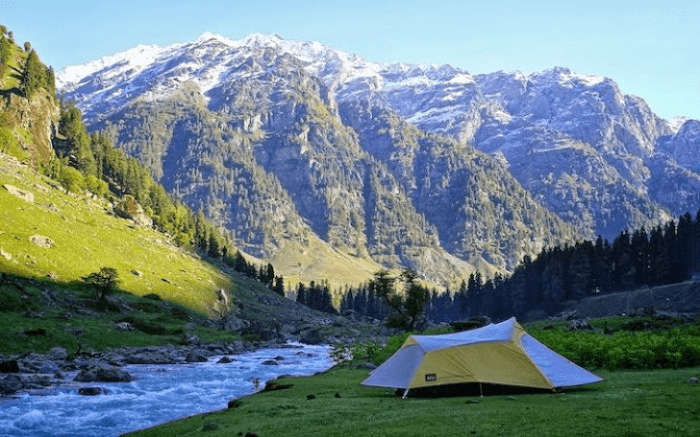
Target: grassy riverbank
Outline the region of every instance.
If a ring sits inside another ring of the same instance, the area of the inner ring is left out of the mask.
[[[236,408],[193,417],[134,433],[139,436],[193,436],[205,431],[212,436],[244,435],[249,432],[262,436],[446,436],[493,435],[546,436],[611,435],[642,436],[651,435],[695,436],[700,428],[699,406],[700,386],[689,382],[691,377],[700,375],[700,335],[698,321],[656,317],[617,317],[592,320],[593,331],[568,331],[564,322],[537,322],[526,325],[529,332],[555,350],[588,365],[604,378],[604,382],[556,394],[548,392],[505,392],[503,387],[487,386],[484,398],[464,392],[459,396],[434,398],[397,398],[392,390],[360,386],[369,370],[358,368],[358,364],[367,361],[381,363],[405,341],[405,335],[392,337],[383,348],[371,342],[353,347],[356,361],[338,366],[327,373],[305,378],[284,378],[276,382],[278,386],[290,384],[288,389],[265,392],[242,399]],[[606,349],[625,351],[611,354]]]
[[[689,377],[700,375],[700,367],[670,370],[598,372],[606,381],[589,387],[560,394],[543,393],[511,395],[464,396],[440,398],[396,398],[391,390],[360,386],[368,371],[342,366],[321,375],[303,378],[286,378],[279,380],[278,384],[293,384],[289,389],[263,393],[242,399],[238,408],[196,416],[132,434],[145,437],[166,436],[236,436],[252,432],[260,436],[471,436],[572,436],[587,435],[610,436],[653,436],[658,435],[695,436],[700,428],[700,385],[687,383]],[[307,400],[307,396],[313,394],[315,399]]]

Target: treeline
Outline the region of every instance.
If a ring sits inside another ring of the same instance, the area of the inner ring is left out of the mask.
[[[499,276],[482,281],[480,273],[472,274],[467,283],[454,293],[432,293],[427,308],[428,315],[432,321],[447,321],[471,316],[484,315],[499,318],[525,314],[532,310],[542,310],[549,314],[555,313],[561,310],[563,302],[600,294],[628,290],[648,286],[656,286],[688,280],[694,272],[700,271],[700,210],[694,220],[688,212],[678,219],[648,230],[622,231],[611,243],[600,237],[594,242],[584,241],[571,245],[545,249],[533,260],[527,255],[509,278]]]
[[[322,283],[316,283],[315,281],[311,281],[308,286],[301,282],[298,285],[296,291],[296,301],[313,309],[333,314],[337,314],[337,311],[333,305],[331,293],[327,281],[323,281]]]
[[[688,212],[678,219],[655,227],[648,231],[644,228],[633,231],[623,231],[611,242],[598,236],[595,242],[587,240],[571,245],[543,249],[534,260],[527,255],[509,278],[497,273],[494,277],[485,279],[480,272],[475,272],[454,291],[448,290],[442,292],[422,290],[429,295],[421,311],[432,322],[447,322],[469,317],[484,315],[500,319],[515,315],[520,317],[533,310],[541,310],[550,315],[560,311],[564,302],[601,294],[679,282],[689,279],[696,272],[700,272],[700,210],[694,220]],[[340,303],[341,315],[351,310],[360,314],[388,321],[394,310],[382,293],[376,279],[356,288],[346,287]]]
[[[222,258],[224,263],[231,267],[236,271],[245,275],[250,278],[261,282],[276,293],[285,297],[284,279],[282,275],[276,275],[272,264],[262,265],[258,266],[246,260],[238,249],[234,255],[229,255],[226,247],[224,247]]]
[[[351,311],[377,319],[382,320],[388,316],[390,309],[382,297],[375,290],[375,284],[373,280],[355,287],[347,287],[343,293],[340,304],[340,314],[347,314]]]

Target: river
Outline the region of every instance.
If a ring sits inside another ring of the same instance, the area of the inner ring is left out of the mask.
[[[0,400],[0,436],[52,436],[93,436],[108,437],[197,413],[226,408],[228,400],[255,392],[267,381],[281,375],[308,375],[331,368],[330,348],[326,346],[296,345],[299,347],[262,349],[238,355],[231,355],[233,362],[226,364],[217,364],[218,357],[211,357],[208,362],[171,365],[129,365],[124,367],[135,379],[130,383],[76,383],[48,390],[19,394],[13,398]],[[96,386],[106,389],[106,394],[91,396],[78,395],[78,388]],[[280,365],[262,365],[262,361],[281,356],[277,361]],[[75,376],[74,372],[66,375],[69,381]],[[256,389],[256,378],[260,382]]]

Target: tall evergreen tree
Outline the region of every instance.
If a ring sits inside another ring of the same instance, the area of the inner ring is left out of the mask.
[[[28,54],[25,62],[21,78],[21,86],[25,97],[29,99],[33,96],[35,92],[41,88],[45,87],[46,81],[46,74],[44,67],[39,58],[35,50],[31,50]]]

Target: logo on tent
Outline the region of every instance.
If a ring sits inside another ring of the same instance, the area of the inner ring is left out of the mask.
[[[425,381],[428,382],[432,382],[437,381],[437,375],[434,373],[428,373],[430,374],[425,374]]]

